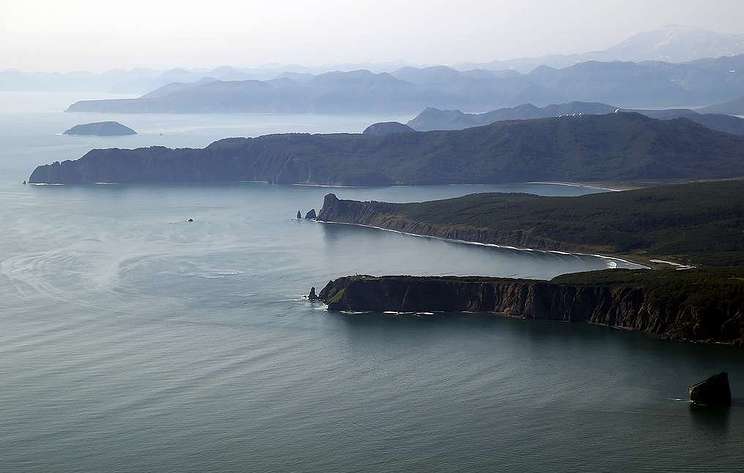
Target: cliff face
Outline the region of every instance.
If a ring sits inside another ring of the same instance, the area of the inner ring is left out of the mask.
[[[744,347],[744,306],[712,304],[708,301],[672,300],[664,297],[664,287],[645,284],[611,283],[587,284],[574,284],[540,281],[470,277],[426,277],[392,276],[385,277],[353,276],[332,281],[319,293],[319,298],[328,304],[329,310],[343,311],[452,312],[483,312],[527,319],[555,320],[603,325],[625,330],[639,331],[652,336],[667,339],[734,344]]]

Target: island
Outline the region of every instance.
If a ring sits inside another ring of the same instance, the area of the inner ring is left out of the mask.
[[[65,184],[83,184],[99,182],[135,183],[207,183],[261,181],[278,184],[359,185],[396,185],[498,183],[537,181],[588,181],[666,179],[712,179],[744,176],[744,138],[712,130],[687,119],[657,120],[635,113],[613,113],[602,115],[586,115],[503,122],[461,130],[386,134],[381,136],[368,134],[282,134],[220,140],[202,149],[171,149],[159,146],[135,149],[96,149],[77,160],[39,166],[29,178],[32,183]]]
[[[138,133],[136,131],[120,123],[113,121],[103,121],[76,125],[66,131],[62,134],[69,135],[104,136],[119,136],[134,135]]]

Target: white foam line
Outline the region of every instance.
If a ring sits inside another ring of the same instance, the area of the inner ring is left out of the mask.
[[[652,259],[648,261],[652,262],[650,263],[663,264],[670,265],[674,267],[678,270],[684,270],[695,269],[696,267],[692,265],[688,265],[657,259]]]
[[[590,185],[578,183],[563,182],[541,181],[531,181],[526,183],[529,184],[554,185],[559,186],[575,187],[592,189],[601,190],[605,190],[613,192],[621,192],[625,189],[618,189],[606,187]]]
[[[431,239],[462,244],[514,250],[518,251],[553,254],[573,256],[589,256],[612,261],[618,261],[644,269],[651,269],[650,267],[628,260],[617,257],[595,254],[575,252],[567,252],[556,250],[542,250],[531,248],[527,248],[470,241],[418,234],[369,225],[353,223],[328,221],[316,220],[316,222],[327,224],[345,225],[362,227],[385,231],[404,235]]]
[[[321,184],[298,183],[290,184],[292,186],[301,187],[324,188],[349,188],[353,189],[358,188],[366,188],[362,186],[341,185]]]

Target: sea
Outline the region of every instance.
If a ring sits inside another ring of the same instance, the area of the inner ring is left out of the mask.
[[[351,274],[479,275],[548,279],[563,273],[638,266],[612,258],[477,246],[359,227],[296,220],[297,211],[319,210],[325,194],[333,191],[339,198],[409,202],[445,198],[486,191],[568,196],[608,191],[590,187],[529,183],[408,187],[334,188],[243,183],[228,185],[137,185],[39,186],[22,184],[37,164],[78,158],[93,148],[151,146],[200,147],[220,138],[287,132],[359,132],[374,121],[410,119],[402,116],[237,114],[233,115],[111,115],[63,113],[70,102],[109,94],[0,92],[0,471],[5,472],[470,472],[744,472],[744,351],[729,347],[668,342],[602,327],[544,321],[522,321],[481,314],[440,314],[428,317],[332,313],[304,298],[312,286],[319,290],[331,279]],[[735,399],[734,408],[721,412],[692,411],[687,402],[687,386],[719,371],[729,372]],[[75,137],[60,134],[74,124],[114,119],[140,132],[130,137]]]

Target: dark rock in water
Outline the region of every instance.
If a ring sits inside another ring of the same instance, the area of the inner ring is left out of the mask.
[[[114,121],[104,121],[77,125],[65,131],[64,134],[69,135],[81,135],[104,136],[121,136],[138,134],[133,129]]]
[[[194,221],[194,219],[192,218],[188,218],[187,221],[189,223],[193,223]]]
[[[311,209],[305,216],[305,219],[311,220],[315,220],[317,217],[317,215],[315,209]]]
[[[732,397],[727,373],[722,372],[707,379],[699,383],[689,386],[689,396],[690,400],[694,406],[715,407],[727,407],[731,405],[732,401]]]
[[[25,180],[21,183],[24,185],[28,184],[27,183]]]
[[[318,296],[317,296],[315,287],[311,287],[310,294],[309,292],[308,298],[309,300],[314,301],[318,299]]]
[[[383,136],[397,134],[414,133],[417,131],[407,125],[397,122],[382,122],[373,124],[366,128],[362,134],[366,135]]]
[[[297,219],[302,219],[301,211],[299,210],[298,209],[296,216]]]

